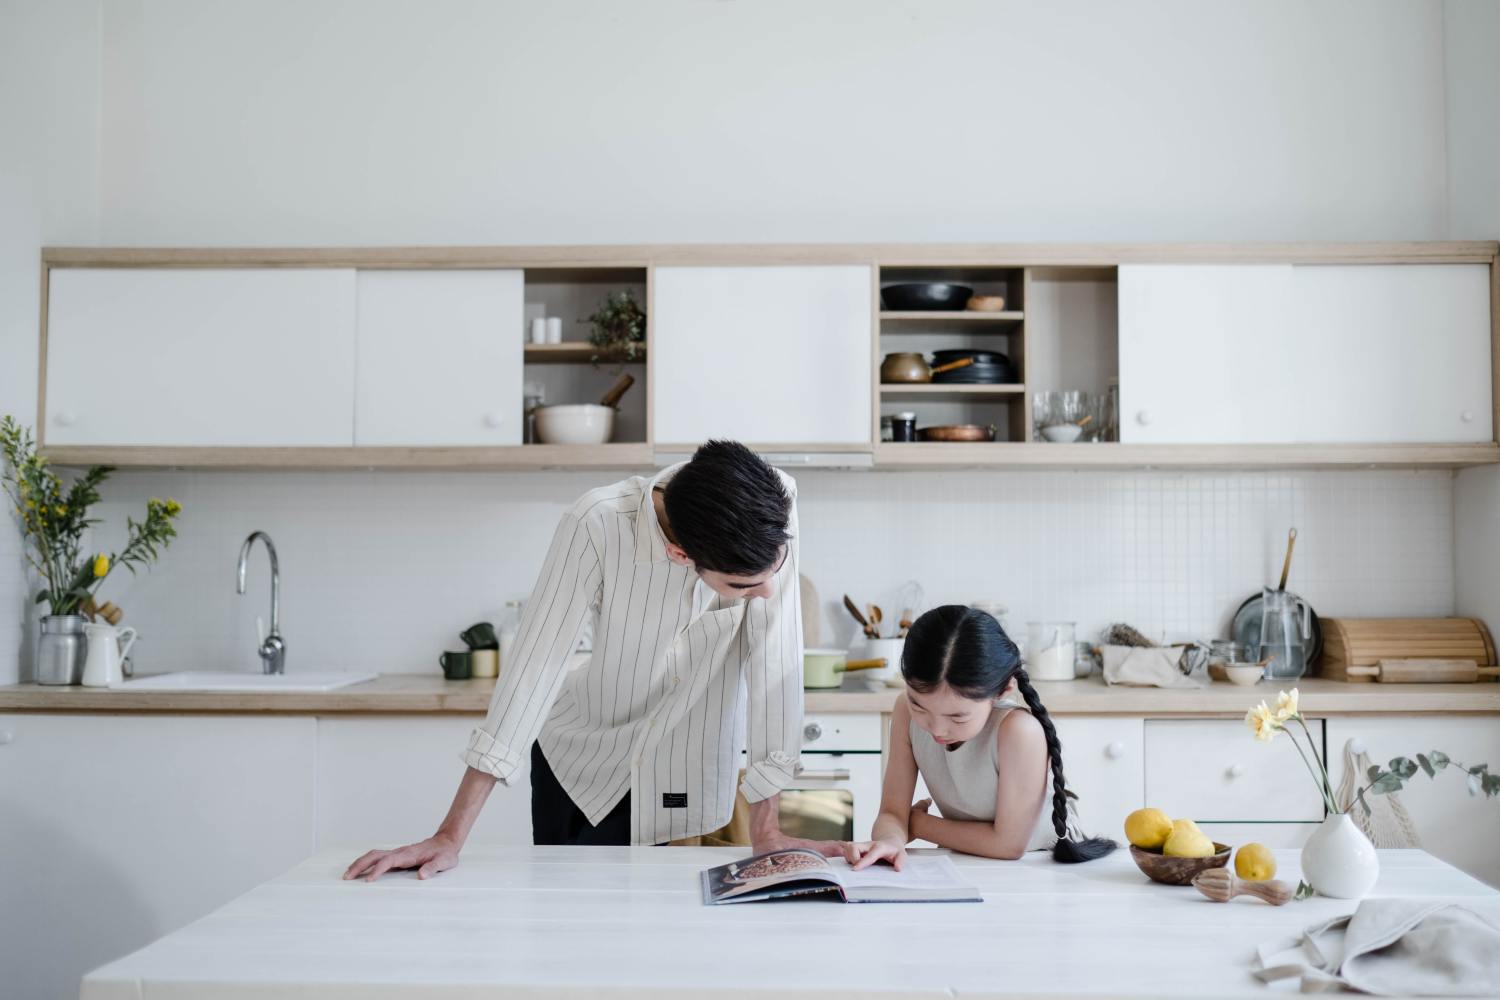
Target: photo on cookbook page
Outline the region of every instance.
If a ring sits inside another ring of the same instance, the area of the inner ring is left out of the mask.
[[[982,902],[977,886],[967,885],[949,857],[909,857],[903,872],[881,864],[857,872],[841,859],[828,859],[811,850],[794,849],[765,853],[701,872],[704,904],[709,905],[779,899],[816,894],[835,894],[844,902]]]

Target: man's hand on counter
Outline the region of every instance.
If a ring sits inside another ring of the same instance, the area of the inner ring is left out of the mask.
[[[373,850],[362,855],[351,864],[342,876],[344,880],[363,878],[367,881],[374,881],[387,871],[417,869],[418,878],[425,879],[457,866],[459,853],[458,845],[443,835],[436,835],[420,842],[391,850]]]
[[[779,832],[766,838],[755,840],[752,844],[752,853],[756,855],[776,851],[794,849],[802,849],[815,851],[825,857],[846,857],[848,842],[833,840],[816,840],[786,836]]]

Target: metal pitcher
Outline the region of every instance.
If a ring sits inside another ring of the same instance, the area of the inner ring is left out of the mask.
[[[87,645],[84,631],[85,619],[80,615],[54,615],[41,617],[41,636],[37,647],[36,682],[43,685],[75,685],[81,682]]]

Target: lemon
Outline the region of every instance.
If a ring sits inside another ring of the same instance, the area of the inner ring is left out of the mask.
[[[1248,881],[1264,881],[1274,878],[1277,869],[1274,855],[1265,845],[1258,843],[1250,843],[1239,848],[1234,858],[1235,872],[1239,877]]]
[[[1145,849],[1156,849],[1161,848],[1173,830],[1173,821],[1160,810],[1152,808],[1143,808],[1131,812],[1125,820],[1124,829],[1128,841],[1135,846]]]
[[[1213,841],[1199,830],[1193,820],[1173,820],[1173,829],[1163,845],[1163,854],[1169,856],[1192,858],[1210,857],[1216,853]]]

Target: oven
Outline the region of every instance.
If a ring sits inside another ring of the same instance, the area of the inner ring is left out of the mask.
[[[806,715],[799,773],[780,796],[779,820],[782,832],[790,836],[822,840],[867,839],[879,810],[882,789],[881,722],[877,714]]]

